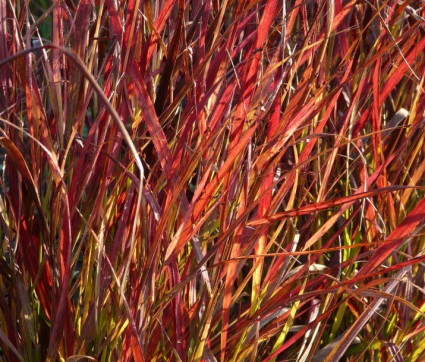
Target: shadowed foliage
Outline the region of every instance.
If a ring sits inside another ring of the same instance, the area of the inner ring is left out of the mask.
[[[283,0],[84,0],[44,1],[0,0],[0,358],[6,361],[116,361],[290,361],[425,361],[425,240],[424,236],[425,202],[425,95],[425,10],[424,1]]]

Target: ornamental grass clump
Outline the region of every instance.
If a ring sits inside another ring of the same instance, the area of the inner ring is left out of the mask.
[[[167,0],[151,1],[130,0],[0,1],[0,358],[6,361],[118,361],[292,361],[420,361],[425,359],[424,231],[425,211],[425,95],[425,8],[422,0],[390,1]]]

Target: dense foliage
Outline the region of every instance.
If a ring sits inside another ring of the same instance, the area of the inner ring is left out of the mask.
[[[0,357],[6,361],[83,360],[116,361],[211,361],[274,360],[319,361],[416,361],[425,360],[425,240],[423,231],[425,214],[425,94],[425,3],[418,0],[190,0],[63,0],[43,1],[0,0],[0,142],[1,150],[0,191]]]

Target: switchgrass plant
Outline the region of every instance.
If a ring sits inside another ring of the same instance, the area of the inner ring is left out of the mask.
[[[0,0],[0,144],[1,148],[0,197],[0,357],[6,361],[82,360],[117,361],[257,361],[420,361],[425,359],[424,200],[425,147],[424,142],[425,6],[420,0],[306,0],[189,0],[88,0],[44,1]]]

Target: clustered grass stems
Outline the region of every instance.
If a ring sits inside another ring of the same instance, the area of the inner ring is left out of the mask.
[[[291,360],[302,361],[375,360],[420,361],[425,359],[424,233],[425,205],[424,86],[425,72],[425,9],[421,0],[342,1],[222,0],[86,0],[46,1],[0,0],[0,358],[6,361],[78,360],[191,361]]]

